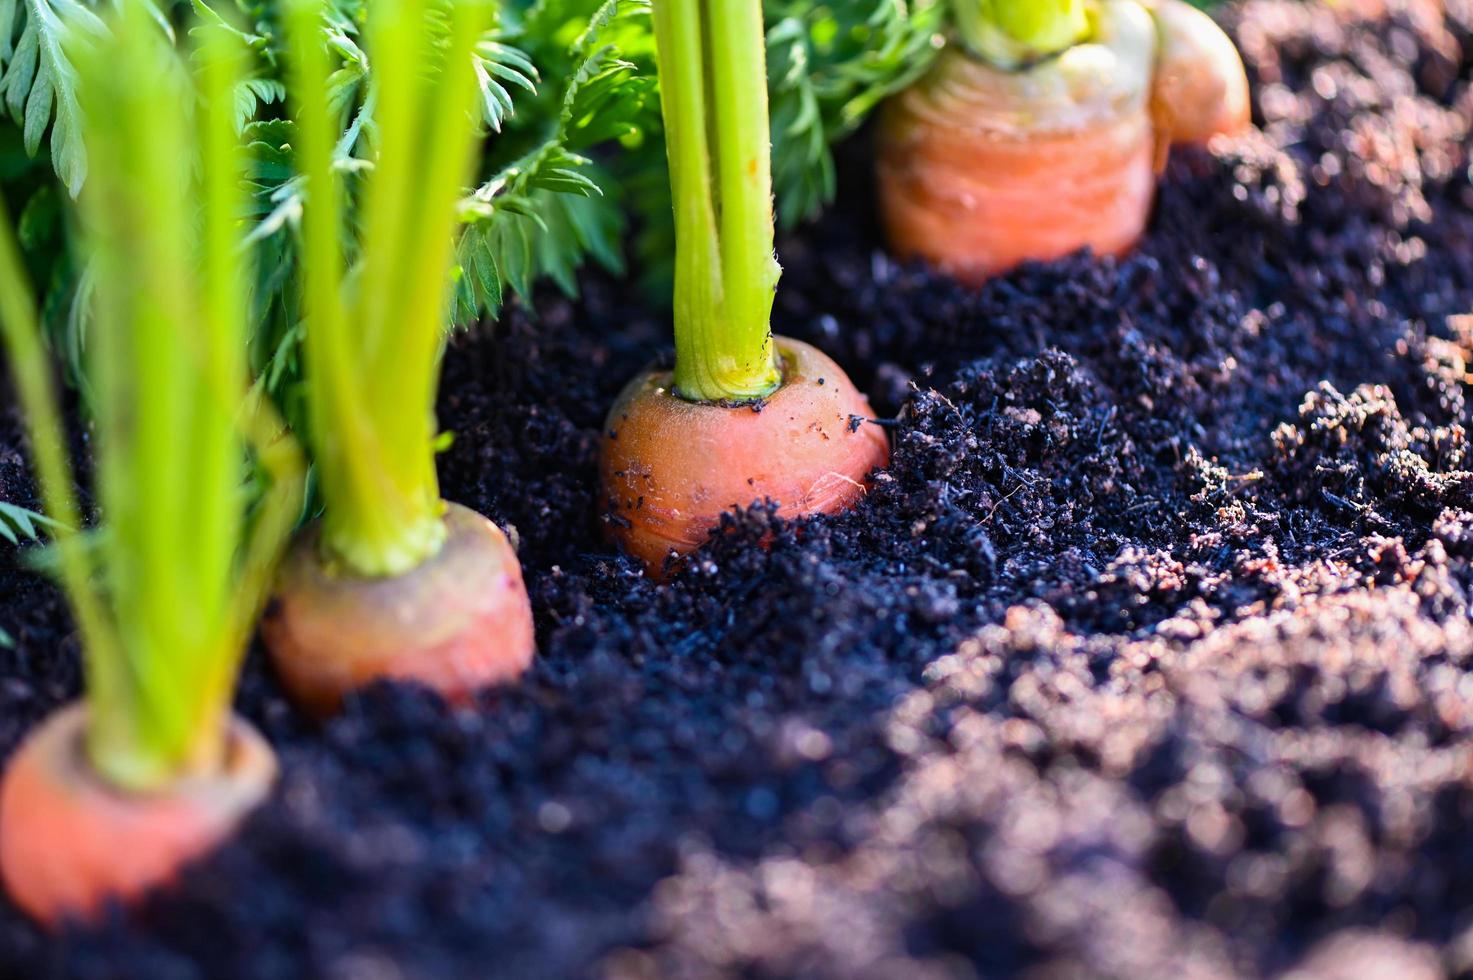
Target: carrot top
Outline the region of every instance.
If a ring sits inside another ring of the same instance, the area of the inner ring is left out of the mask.
[[[962,40],[974,55],[1000,68],[1016,68],[1061,52],[1086,39],[1091,30],[1087,0],[957,0],[954,6],[957,28]]]
[[[60,574],[81,631],[86,679],[88,761],[105,780],[123,790],[148,791],[187,773],[208,771],[221,764],[227,737],[227,716],[239,665],[269,584],[271,569],[300,511],[301,457],[268,404],[247,400],[238,149],[231,109],[240,52],[221,31],[200,30],[189,68],[159,31],[148,4],[125,0],[95,29],[75,36],[70,48],[94,166],[80,200],[87,255],[95,287],[95,319],[87,364],[96,417],[96,495],[105,524],[84,544],[55,393],[12,228],[0,215],[0,321],[27,422],[46,510],[61,526],[56,535]],[[253,506],[247,491],[247,450],[254,452],[270,486]]]
[[[322,538],[326,558],[363,577],[385,577],[405,573],[439,551],[446,534],[435,466],[436,423],[433,412],[448,301],[458,200],[469,178],[478,131],[473,51],[491,15],[485,0],[379,0],[368,7],[366,34],[372,55],[378,152],[362,189],[361,234],[350,259],[345,253],[347,203],[333,149],[340,128],[329,100],[329,58],[319,30],[324,0],[289,0],[287,18],[299,168],[306,180],[308,198],[303,221],[304,249],[305,367],[314,458],[325,508]]]
[[[750,401],[766,397],[782,383],[769,328],[773,298],[780,271],[775,258],[770,134],[761,0],[654,0],[653,12],[676,225],[674,320],[676,347],[675,386],[680,396],[695,401]]]

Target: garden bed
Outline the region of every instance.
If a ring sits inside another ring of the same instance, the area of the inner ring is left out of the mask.
[[[854,513],[791,527],[751,511],[668,586],[656,586],[602,542],[595,468],[603,414],[623,380],[662,349],[669,327],[628,285],[591,277],[578,303],[552,296],[455,345],[447,364],[440,420],[456,437],[441,463],[444,492],[515,528],[536,612],[541,657],[525,681],[456,712],[419,690],[379,686],[321,729],[296,716],[257,656],[245,675],[240,706],[278,749],[285,773],[276,795],[231,845],[189,873],[181,888],[93,931],[48,938],[0,898],[0,976],[148,977],[685,975],[958,976],[1042,970],[1137,977],[1271,973],[1299,965],[1326,975],[1473,973],[1473,690],[1465,674],[1473,658],[1473,476],[1466,422],[1473,327],[1447,318],[1473,310],[1473,5],[1361,2],[1349,15],[1287,2],[1252,2],[1228,14],[1254,80],[1258,134],[1174,157],[1142,251],[1118,263],[1082,257],[1017,272],[977,293],[884,257],[872,219],[864,139],[845,147],[839,205],[785,242],[776,328],[829,350],[893,422],[894,463]],[[0,653],[0,755],[79,687],[75,652],[58,596],[30,572],[5,570],[0,621],[17,642]],[[14,420],[0,446],[0,491],[25,495]]]

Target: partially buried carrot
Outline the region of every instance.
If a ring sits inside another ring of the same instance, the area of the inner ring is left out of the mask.
[[[322,0],[289,0],[287,8],[299,161],[310,191],[304,215],[306,332],[304,354],[311,440],[324,506],[323,518],[302,533],[280,571],[262,632],[278,675],[295,701],[317,716],[331,713],[352,692],[380,679],[417,681],[453,702],[524,673],[535,649],[530,603],[518,561],[507,535],[486,518],[441,499],[435,464],[435,402],[459,194],[471,172],[476,147],[474,49],[492,11],[484,0],[460,0],[443,8],[427,0],[377,3],[368,7],[364,32],[375,60],[375,166],[361,189],[366,220],[350,264],[342,249],[344,187],[334,154],[329,55],[321,41]]]
[[[138,0],[123,0],[69,51],[77,73],[91,172],[80,199],[81,225],[95,291],[86,364],[94,410],[96,498],[107,524],[85,547],[57,403],[14,235],[0,204],[0,325],[29,429],[38,480],[54,532],[60,575],[82,638],[84,698],[45,719],[8,760],[0,790],[0,878],[14,903],[43,924],[96,917],[109,902],[128,902],[176,878],[186,864],[221,844],[272,789],[278,767],[269,745],[230,709],[237,673],[278,557],[300,510],[304,469],[298,452],[267,403],[248,400],[238,145],[232,108],[243,50],[228,32],[202,27],[190,34],[198,48],[186,63],[160,35],[152,9]],[[241,487],[249,451],[257,460],[263,491],[252,503]],[[195,113],[173,111],[193,101]]]
[[[784,516],[837,512],[863,495],[871,472],[888,460],[888,442],[865,399],[836,364],[811,346],[771,335],[770,319],[777,278],[762,13],[759,0],[654,0],[653,11],[677,232],[674,313],[676,357],[673,371],[650,370],[628,385],[608,416],[601,469],[610,532],[653,576],[665,575],[669,561],[702,545],[725,511],[772,498]]]
[[[264,800],[276,780],[277,764],[270,746],[251,727],[238,719],[232,720],[220,765],[207,771],[174,778],[163,792],[122,793],[95,770],[82,750],[88,725],[87,711],[79,704],[54,714],[26,740],[7,770],[0,792],[0,862],[7,890],[31,917],[50,924],[63,916],[90,917],[108,900],[130,900],[174,878],[185,863],[203,855],[231,835],[241,819]]]
[[[847,508],[864,493],[868,472],[885,464],[889,448],[883,432],[868,421],[873,410],[837,365],[820,351],[796,340],[778,339],[785,383],[762,404],[738,407],[689,401],[676,394],[670,371],[655,371],[641,375],[628,385],[610,413],[602,462],[602,479],[612,507],[611,517],[628,552],[656,571],[671,553],[685,554],[704,543],[726,509],[768,499],[779,501],[788,514],[833,513]]]
[[[445,515],[446,539],[436,553],[406,574],[392,577],[366,577],[335,573],[318,559],[320,527],[311,528],[284,562],[277,579],[277,601],[262,626],[279,675],[300,704],[318,716],[333,712],[345,694],[380,679],[410,680],[428,684],[453,701],[463,699],[477,689],[516,678],[529,666],[535,643],[526,590],[517,557],[505,535],[490,521],[462,505],[449,504]]]
[[[1055,259],[1085,247],[1105,256],[1125,253],[1138,241],[1146,226],[1155,191],[1155,175],[1172,143],[1205,142],[1216,134],[1236,132],[1249,124],[1248,85],[1234,45],[1209,17],[1180,0],[960,0],[955,9],[959,42],[948,46],[926,77],[885,106],[880,124],[878,178],[882,216],[892,248],[901,256],[923,258],[967,283],[978,284],[1025,261]]]

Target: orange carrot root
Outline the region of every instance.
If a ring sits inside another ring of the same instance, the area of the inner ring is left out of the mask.
[[[1101,255],[1120,255],[1133,248],[1145,230],[1154,197],[1156,168],[1170,142],[1200,141],[1247,125],[1248,95],[1246,76],[1234,46],[1210,18],[1179,0],[1154,0],[1146,6],[1131,0],[1108,0],[1100,6],[1095,39],[1027,69],[1006,71],[989,65],[951,45],[925,79],[890,101],[881,114],[877,171],[881,214],[893,252],[904,258],[919,258],[974,286],[1030,260],[1049,261],[1087,247]]]
[[[628,384],[608,415],[601,462],[602,487],[608,503],[613,537],[654,576],[662,577],[667,558],[688,553],[704,543],[724,512],[772,498],[787,518],[846,510],[864,493],[870,473],[888,462],[888,440],[881,429],[869,422],[874,411],[833,360],[807,344],[783,338],[773,338],[783,359],[783,386],[759,406],[728,406],[687,402],[673,393],[669,371],[649,371]]]
[[[12,900],[36,921],[53,928],[64,919],[93,920],[110,900],[133,901],[149,890],[172,882],[184,865],[216,848],[269,793],[278,771],[271,747],[244,720],[232,719],[224,767],[218,774],[183,778],[162,792],[145,795],[124,794],[104,784],[88,765],[83,745],[87,714],[81,703],[58,711],[34,730],[11,759],[0,787],[0,875]]]
[[[276,596],[263,620],[262,631],[277,674],[297,704],[320,718],[337,711],[345,695],[381,679],[413,681],[431,688],[452,702],[464,701],[476,691],[515,679],[530,666],[535,650],[531,608],[517,556],[505,535],[489,519],[451,502],[446,515],[448,537],[439,554],[405,575],[372,580],[339,574],[323,565],[315,527],[301,537],[279,572]]]

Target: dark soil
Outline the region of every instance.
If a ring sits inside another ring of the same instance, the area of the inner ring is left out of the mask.
[[[849,147],[841,205],[785,245],[779,326],[830,349],[895,421],[893,464],[855,514],[792,527],[756,511],[742,516],[672,585],[656,587],[601,542],[593,474],[601,415],[621,383],[663,344],[666,325],[597,278],[578,304],[552,299],[457,347],[449,362],[442,417],[457,438],[443,465],[446,494],[517,528],[536,608],[542,656],[527,681],[456,713],[418,690],[381,687],[320,731],[297,719],[258,662],[248,669],[240,704],[278,746],[286,772],[272,803],[175,891],[98,930],[48,939],[0,901],[0,975],[19,977],[484,977],[713,975],[854,977],[1075,976],[1473,976],[1473,465],[1467,432],[1473,325],[1448,318],[1473,309],[1473,3],[1362,2],[1352,14],[1265,0],[1229,14],[1256,80],[1258,135],[1174,158],[1142,252],[1117,264],[1083,257],[1019,272],[976,293],[885,258],[870,220],[863,140]],[[75,650],[50,587],[10,571],[0,614],[17,647],[0,651],[0,753],[77,688]],[[0,490],[25,493],[14,450],[2,448]]]

